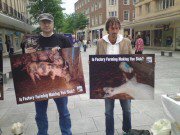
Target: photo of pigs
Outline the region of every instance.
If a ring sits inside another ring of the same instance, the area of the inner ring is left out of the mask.
[[[3,100],[3,66],[2,53],[0,53],[0,100]]]
[[[89,59],[90,63],[90,98],[93,99],[102,99],[106,98],[117,99],[124,99],[145,100],[150,100],[154,99],[154,63],[155,59],[153,54],[135,54],[129,55],[90,55]]]
[[[30,53],[14,55],[11,59],[11,64],[13,76],[15,90],[17,102],[18,104],[35,101],[43,100],[60,97],[74,95],[78,94],[85,93],[85,86],[81,60],[80,52],[79,48],[66,48],[52,51],[50,50],[42,51],[38,51],[34,53]]]

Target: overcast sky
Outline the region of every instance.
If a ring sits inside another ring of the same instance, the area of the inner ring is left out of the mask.
[[[61,6],[66,9],[62,12],[69,14],[73,13],[74,12],[75,12],[74,8],[74,4],[79,0],[62,0],[63,4]]]

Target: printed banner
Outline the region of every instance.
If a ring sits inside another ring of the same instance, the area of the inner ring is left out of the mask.
[[[106,98],[119,99],[125,99],[150,100],[154,98],[154,67],[155,55],[153,54],[128,54],[126,55],[91,55],[89,56],[90,68],[90,98],[93,99],[102,99]]]
[[[3,92],[3,60],[2,55],[2,51],[1,49],[0,56],[0,100],[3,100],[4,97]]]
[[[43,51],[38,51],[34,53],[14,55],[11,59],[11,64],[13,76],[15,90],[17,103],[18,104],[35,101],[46,100],[51,98],[55,98],[85,93],[85,85],[82,67],[80,51],[79,48],[66,48],[54,51],[49,50]]]

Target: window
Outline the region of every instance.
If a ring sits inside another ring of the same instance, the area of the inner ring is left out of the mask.
[[[143,14],[142,13],[142,6],[139,6],[139,15]]]
[[[136,1],[137,0],[133,0],[133,5],[135,5]]]
[[[102,14],[100,14],[99,17],[99,24],[102,24]]]
[[[168,8],[174,6],[174,0],[159,0],[158,4],[159,8],[159,10],[167,9]]]
[[[135,19],[135,11],[133,9],[133,19]]]
[[[101,0],[99,3],[99,8],[101,8],[102,7]]]
[[[95,19],[95,25],[98,25],[98,16],[96,16]]]
[[[124,5],[129,5],[130,4],[129,0],[124,0]]]
[[[127,21],[129,20],[129,11],[125,10],[127,11],[124,11],[124,20]]]
[[[117,16],[117,12],[115,11],[111,11],[113,12],[109,12],[109,17],[116,17]]]
[[[95,3],[95,10],[99,9],[98,8],[98,3]]]
[[[149,13],[150,13],[150,3],[147,3],[146,6],[146,12]]]
[[[174,0],[170,0],[169,4],[170,2],[170,7],[173,6],[174,6]]]
[[[92,22],[91,23],[93,27],[94,25],[94,18],[92,18]]]
[[[87,8],[86,13],[87,14],[89,14],[90,10],[90,8]]]
[[[91,6],[91,10],[93,13],[94,9],[94,5]]]
[[[116,5],[116,0],[109,0],[109,5]]]
[[[86,18],[88,19],[88,25],[90,25],[90,18]]]

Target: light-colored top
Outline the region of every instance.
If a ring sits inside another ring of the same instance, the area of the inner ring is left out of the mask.
[[[83,40],[83,45],[86,45],[87,41],[88,40]]]
[[[118,37],[115,44],[117,43],[119,46],[119,48],[117,52],[114,53],[118,54],[132,54],[132,50],[131,41],[129,39],[125,38],[122,37],[124,36],[118,35],[119,39]],[[110,43],[108,39],[107,41],[108,37],[108,35],[104,35],[106,36],[102,36],[104,37],[100,39],[99,38],[96,51],[96,55],[104,55],[108,53],[108,44]],[[110,45],[113,46],[115,45]]]
[[[107,43],[107,54],[119,54],[119,46],[120,40],[121,42],[123,38],[122,35],[118,35],[117,38],[116,42],[113,46],[112,44],[109,40],[108,35],[104,35],[106,36],[103,36],[103,38]]]

